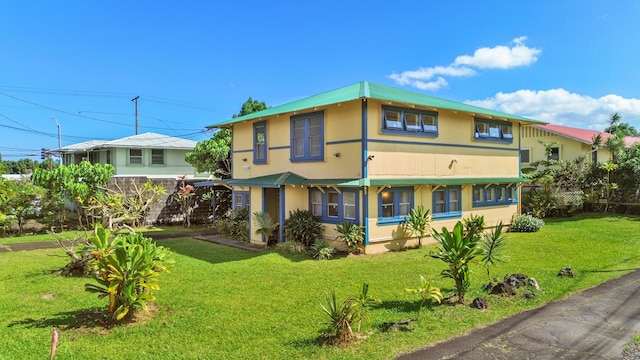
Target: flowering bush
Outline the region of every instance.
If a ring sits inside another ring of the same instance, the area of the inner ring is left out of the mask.
[[[509,231],[514,232],[535,232],[541,229],[544,225],[544,221],[533,216],[529,214],[525,214],[517,217],[511,223]]]

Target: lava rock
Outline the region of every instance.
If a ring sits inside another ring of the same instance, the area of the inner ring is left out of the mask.
[[[476,297],[472,302],[471,307],[474,308],[482,310],[484,310],[488,308],[488,303],[485,297]]]
[[[491,290],[491,294],[500,295],[507,295],[512,296],[516,295],[516,293],[513,289],[512,287],[505,283],[500,282],[502,283],[497,283]]]
[[[574,277],[575,275],[570,266],[567,266],[559,271],[557,275],[558,276],[565,276]]]

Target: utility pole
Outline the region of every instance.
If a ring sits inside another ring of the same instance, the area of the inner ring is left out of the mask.
[[[138,102],[139,96],[137,96],[131,99],[133,100],[130,100],[135,102],[135,135],[138,135]]]

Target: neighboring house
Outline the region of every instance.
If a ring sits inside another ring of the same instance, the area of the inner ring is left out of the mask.
[[[551,145],[550,160],[572,160],[582,157],[586,157],[594,164],[612,159],[609,149],[602,145],[594,147],[594,138],[599,135],[603,143],[610,137],[615,135],[604,132],[558,125],[548,124],[544,125],[539,125],[523,127],[521,131],[521,163],[525,166],[535,161],[547,160],[545,144]],[[636,143],[640,142],[640,138],[634,137],[624,137],[625,146],[629,147]]]
[[[451,227],[459,220],[472,214],[483,215],[488,226],[493,226],[500,221],[509,224],[513,216],[519,213],[519,185],[526,180],[520,177],[520,127],[543,122],[364,81],[338,89],[211,125],[210,128],[228,128],[232,130],[232,179],[227,182],[233,189],[233,208],[249,207],[250,212],[265,211],[282,225],[290,212],[299,209],[309,209],[324,225],[324,237],[332,241],[338,235],[334,227],[345,219],[365,227],[365,252],[376,253],[416,245],[418,241],[404,231],[403,222],[412,209],[420,205],[431,211],[433,228]],[[250,233],[251,242],[265,244],[264,240],[256,233],[252,218]],[[284,239],[281,225],[278,237]]]
[[[109,164],[115,166],[115,177],[133,177],[144,176],[150,178],[172,178],[185,175],[189,178],[198,177],[195,168],[185,161],[185,154],[195,148],[197,141],[190,140],[153,133],[145,133],[109,141],[93,140],[63,147],[52,151],[52,153],[61,155],[63,165],[76,164],[86,160],[92,163]],[[203,174],[199,177],[207,178],[209,174]]]

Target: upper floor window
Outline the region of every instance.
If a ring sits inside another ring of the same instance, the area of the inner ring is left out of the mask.
[[[504,185],[493,185],[489,186],[483,185],[478,185],[473,187],[473,206],[475,207],[510,204],[517,203],[516,192],[517,187],[513,185],[512,186]]]
[[[154,165],[163,165],[165,164],[164,157],[164,150],[162,149],[152,149],[151,152],[151,164]]]
[[[530,149],[521,149],[520,152],[520,158],[522,163],[529,163],[530,161]]]
[[[319,189],[315,188],[310,190],[310,206],[313,215],[319,217],[322,222],[335,223],[339,223],[344,220],[351,221],[355,223],[358,219],[357,208],[358,210],[358,196],[357,191],[348,189],[343,189],[339,192],[333,189]]]
[[[418,135],[437,136],[438,131],[437,124],[437,113],[433,112],[413,109],[407,109],[385,106],[382,107],[382,132],[388,134],[395,134],[399,133],[413,135]]]
[[[462,214],[462,210],[461,206],[462,202],[461,197],[461,188],[458,186],[450,186],[452,187],[439,188],[434,191],[432,195],[432,211],[434,219],[460,217]]]
[[[253,148],[254,156],[254,163],[267,163],[267,138],[266,121],[262,121],[253,124],[254,134],[254,150]]]
[[[548,159],[546,160],[560,160],[560,151],[559,147],[552,147],[549,152],[548,155]]]
[[[320,161],[324,160],[324,114],[321,112],[299,115],[291,117],[291,161]]]
[[[129,164],[134,165],[142,165],[142,149],[129,149]]]
[[[508,122],[495,121],[477,118],[475,120],[475,133],[474,137],[476,140],[493,141],[509,143],[513,142],[513,133],[512,124]]]
[[[395,224],[404,221],[409,214],[413,206],[413,188],[390,188],[382,191],[378,196],[378,223],[390,223]]]

